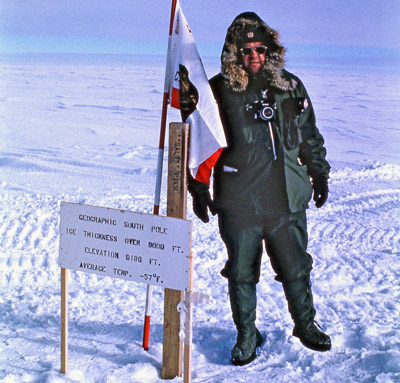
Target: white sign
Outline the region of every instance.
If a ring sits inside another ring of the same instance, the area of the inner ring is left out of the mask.
[[[59,266],[63,268],[81,271],[160,286],[178,290],[184,290],[189,287],[189,272],[191,241],[191,222],[183,219],[111,209],[107,208],[61,202],[60,223],[60,241]]]

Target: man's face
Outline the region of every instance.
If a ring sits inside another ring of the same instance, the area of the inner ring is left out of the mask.
[[[266,52],[262,53],[259,53],[253,48],[265,46],[262,42],[249,42],[244,44],[241,50],[241,60],[243,68],[250,74],[257,74],[264,65],[266,61]],[[244,49],[245,52],[243,52],[243,48],[251,48],[251,54],[245,54],[247,49]]]

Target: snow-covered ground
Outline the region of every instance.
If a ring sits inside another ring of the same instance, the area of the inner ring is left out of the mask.
[[[143,212],[152,212],[164,71],[164,58],[107,56],[37,56],[1,58],[0,79],[0,381],[6,383],[31,382],[36,383],[81,382],[87,383],[140,382],[161,382],[163,303],[163,289],[154,288],[150,349],[147,353],[141,347],[146,285],[79,272],[70,272],[70,349],[68,374],[60,375],[60,270],[58,266],[59,206],[61,200]],[[325,138],[332,169],[329,200],[323,209],[309,208],[309,252],[314,255],[313,285],[318,320],[333,340],[332,352],[319,353],[306,349],[291,335],[292,325],[280,283],[274,281],[268,259],[264,259],[262,280],[259,284],[257,324],[265,338],[257,359],[246,367],[233,367],[228,358],[236,337],[227,297],[227,282],[218,274],[226,259],[225,248],[218,234],[216,217],[204,226],[189,209],[188,218],[193,220],[193,248],[195,255],[195,290],[212,296],[210,303],[196,305],[193,341],[193,382],[203,383],[242,382],[286,382],[379,383],[400,382],[400,74],[397,70],[335,65],[302,65],[290,67],[304,82],[313,101],[319,127]],[[209,76],[218,72],[218,61],[204,61]],[[165,214],[165,193],[166,177],[164,172],[161,213]],[[169,121],[180,121],[177,111],[169,110]]]

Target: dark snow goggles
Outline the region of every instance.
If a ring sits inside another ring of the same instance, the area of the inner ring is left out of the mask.
[[[240,48],[240,53],[241,51],[242,55],[246,56],[251,54],[253,50],[255,50],[257,54],[265,54],[267,49],[267,47],[265,46],[258,46],[256,47],[244,47]]]

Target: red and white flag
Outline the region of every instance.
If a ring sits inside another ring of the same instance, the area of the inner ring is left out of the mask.
[[[190,124],[190,141],[189,168],[193,177],[198,181],[209,184],[211,172],[223,148],[227,146],[224,132],[220,118],[217,104],[215,100],[211,89],[194,40],[193,35],[183,13],[178,0],[176,6],[172,34],[170,38],[168,49],[167,69],[164,91],[169,93],[169,97],[171,106],[179,109],[179,66],[182,65],[187,69],[190,82],[194,85],[198,92],[198,103],[196,109],[187,120]]]

